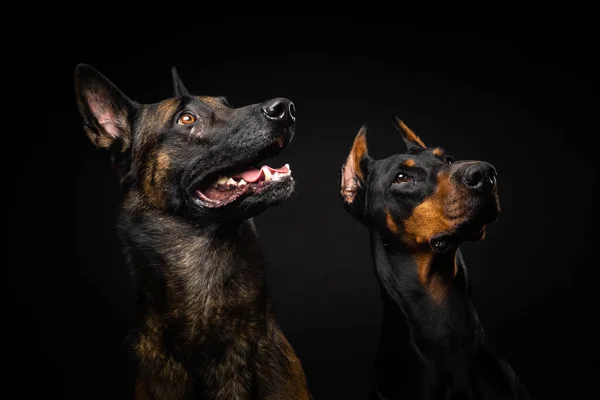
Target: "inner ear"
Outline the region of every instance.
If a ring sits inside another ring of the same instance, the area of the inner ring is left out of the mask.
[[[118,141],[123,152],[130,143],[131,130],[130,119],[136,108],[136,104],[126,96],[109,80],[98,71],[89,65],[79,64],[75,71],[75,89],[77,105],[83,120],[85,131],[92,142],[99,148],[107,148]]]
[[[391,115],[393,124],[396,128],[402,134],[402,138],[407,148],[407,152],[415,148],[425,148],[427,147],[421,139],[400,119],[393,115]]]
[[[358,191],[359,186],[359,182],[356,180],[354,171],[351,165],[350,166],[347,162],[342,168],[341,176],[342,174],[341,193],[343,199],[347,204],[351,204],[354,200]]]
[[[366,138],[367,127],[365,123],[361,128],[354,140],[353,145],[344,165],[343,165],[341,173],[341,194],[345,203],[352,204],[356,197],[359,189],[364,185],[366,174],[363,161],[368,157]]]

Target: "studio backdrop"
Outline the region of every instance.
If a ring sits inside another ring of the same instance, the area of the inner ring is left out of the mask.
[[[267,37],[257,32],[230,38],[207,35],[198,41],[186,36],[149,37],[124,46],[98,35],[81,47],[67,38],[58,58],[61,110],[54,115],[65,123],[47,144],[49,183],[55,190],[45,206],[60,211],[44,217],[49,224],[66,224],[71,219],[68,238],[47,237],[47,245],[73,263],[56,272],[63,324],[52,335],[64,345],[48,350],[69,394],[93,391],[90,397],[121,398],[131,393],[132,375],[124,340],[132,324],[134,293],[117,238],[116,216],[122,195],[107,155],[95,149],[86,137],[75,104],[72,76],[78,62],[94,66],[134,100],[150,104],[172,96],[170,68],[175,66],[190,92],[199,95],[226,96],[234,108],[281,96],[293,100],[297,111],[295,138],[274,164],[289,163],[297,183],[294,197],[254,218],[267,260],[267,281],[279,324],[302,361],[314,399],[366,399],[372,385],[374,360],[382,315],[380,292],[371,259],[368,231],[344,210],[339,195],[339,172],[361,125],[369,123],[368,152],[376,159],[404,151],[402,140],[390,121],[389,112],[397,115],[431,147],[438,146],[457,159],[487,160],[497,168],[501,211],[498,221],[490,226],[484,241],[464,243],[461,247],[470,276],[474,301],[485,331],[513,367],[535,399],[564,398],[591,375],[579,366],[579,358],[588,351],[584,333],[590,327],[594,283],[587,278],[593,221],[593,185],[596,173],[587,132],[591,106],[583,96],[586,74],[572,74],[574,66],[550,54],[549,42],[532,49],[522,38],[488,36],[478,31],[411,29],[400,35],[391,24],[380,26],[377,34],[353,30],[350,25],[328,31],[326,21],[320,21],[318,32],[298,29]],[[572,369],[582,374],[573,382]]]

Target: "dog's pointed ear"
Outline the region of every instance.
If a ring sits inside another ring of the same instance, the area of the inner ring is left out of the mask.
[[[400,119],[394,115],[390,113],[393,125],[399,130],[402,135],[402,137],[407,149],[407,152],[415,148],[425,148],[427,147],[421,139]]]
[[[350,207],[351,210],[354,209],[361,190],[365,185],[369,158],[367,146],[367,124],[364,124],[359,131],[355,138],[351,149],[346,161],[342,167],[341,174],[341,195],[346,207]]]
[[[176,97],[185,96],[189,96],[190,94],[186,87],[184,85],[180,77],[176,68],[172,66],[171,70],[172,74],[173,92],[173,96]]]
[[[137,104],[124,95],[119,89],[96,69],[86,64],[80,64],[75,68],[74,81],[77,106],[82,117],[85,131],[94,145],[99,148],[108,148],[119,141],[121,153],[128,148],[131,141],[131,123],[132,117],[136,110]]]

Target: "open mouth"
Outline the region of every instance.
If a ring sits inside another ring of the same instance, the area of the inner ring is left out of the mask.
[[[196,189],[195,193],[199,200],[207,207],[220,207],[229,204],[243,196],[251,194],[257,194],[269,187],[291,181],[293,180],[289,163],[279,168],[274,168],[267,165],[260,166],[245,164],[246,165],[237,166],[218,171],[209,175]],[[265,159],[271,157],[283,149],[284,145],[284,138],[279,138],[259,155],[260,159]]]

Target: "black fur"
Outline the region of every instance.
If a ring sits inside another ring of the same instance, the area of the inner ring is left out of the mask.
[[[458,247],[463,240],[480,240],[485,234],[485,226],[496,220],[500,211],[495,169],[487,163],[468,161],[455,162],[440,149],[426,148],[414,133],[395,117],[394,122],[407,146],[407,152],[381,160],[374,160],[367,154],[365,125],[358,134],[341,174],[341,194],[345,209],[369,229],[371,252],[381,290],[384,307],[384,317],[375,366],[376,377],[371,400],[411,399],[528,399],[529,395],[507,362],[498,356],[484,332],[471,299],[467,271]]]

